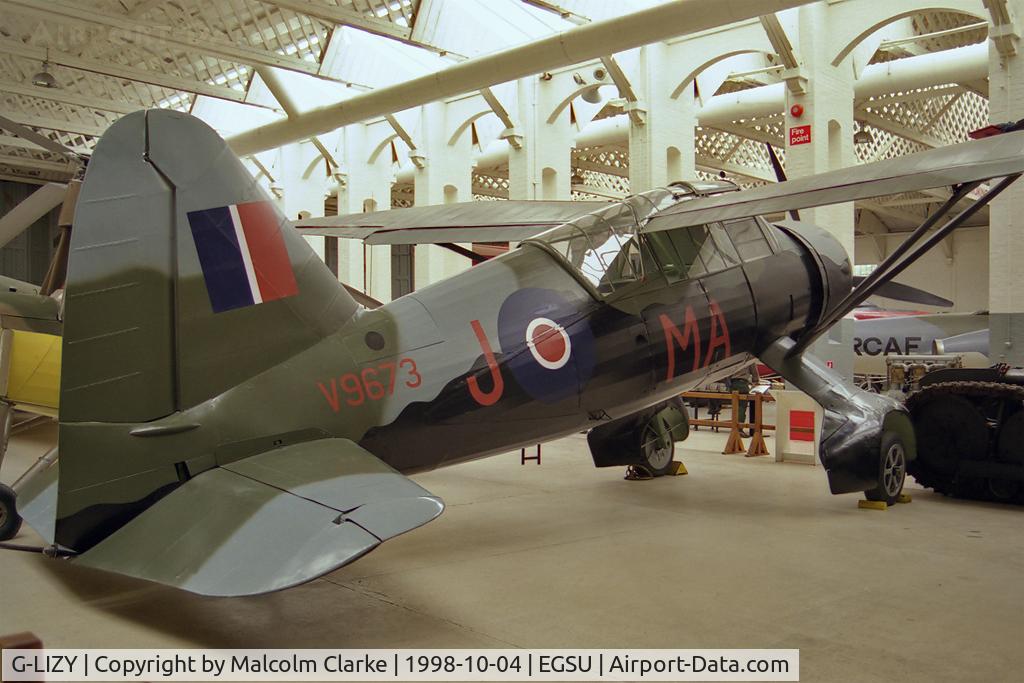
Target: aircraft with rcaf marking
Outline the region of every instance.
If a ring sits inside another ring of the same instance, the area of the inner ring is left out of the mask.
[[[406,209],[381,228],[420,242],[462,242],[512,239],[528,223],[532,233],[513,251],[372,310],[358,304],[278,210],[214,131],[188,114],[155,110],[127,115],[108,129],[91,156],[75,211],[64,298],[58,459],[34,470],[2,508],[8,520],[26,519],[50,545],[46,551],[79,565],[125,574],[207,595],[238,596],[284,589],[320,576],[439,516],[444,503],[406,476],[586,430],[596,466],[635,464],[656,475],[665,472],[688,424],[679,393],[760,359],[824,405],[820,453],[833,493],[864,492],[872,499],[892,501],[900,494],[907,460],[915,456],[913,429],[905,410],[889,398],[853,389],[806,350],[829,327],[1024,173],[1024,133],[1020,132],[745,191],[724,183],[680,183],[595,207],[501,202]],[[939,186],[953,187],[953,197],[853,291],[849,257],[828,231],[797,220],[768,223],[761,215]],[[981,197],[933,232],[941,217],[976,188]]]

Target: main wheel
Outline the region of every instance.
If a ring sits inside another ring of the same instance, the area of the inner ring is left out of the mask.
[[[667,474],[674,457],[674,443],[670,437],[667,445],[661,445],[662,440],[653,420],[644,425],[641,438],[641,461],[640,465],[655,477]]]
[[[15,537],[20,529],[22,524],[22,519],[16,509],[16,494],[13,489],[0,483],[0,541],[6,541]]]
[[[865,496],[868,500],[877,501],[883,501],[890,505],[895,503],[902,491],[906,475],[906,450],[902,440],[898,435],[892,432],[883,434],[879,462],[879,482],[877,487],[865,492]]]

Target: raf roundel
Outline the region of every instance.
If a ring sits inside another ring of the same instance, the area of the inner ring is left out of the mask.
[[[550,370],[556,370],[562,368],[570,359],[572,347],[570,337],[560,325],[548,318],[538,317],[528,324],[526,330],[526,343],[536,361],[543,367]]]
[[[574,397],[592,376],[595,363],[595,344],[593,334],[585,317],[580,315],[579,307],[554,290],[535,288],[524,288],[513,293],[503,302],[498,315],[498,328],[501,351],[504,357],[503,365],[508,368],[518,385],[534,399],[551,404]]]

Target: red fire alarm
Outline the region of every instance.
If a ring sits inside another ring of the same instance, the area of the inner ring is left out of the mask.
[[[791,106],[790,111],[791,115],[796,118],[801,117],[804,112],[804,107],[798,103]]]

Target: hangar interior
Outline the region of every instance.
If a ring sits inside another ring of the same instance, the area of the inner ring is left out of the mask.
[[[890,6],[851,0],[818,5],[669,40],[514,81],[495,83],[418,107],[404,108],[400,89],[358,121],[309,140],[252,141],[240,150],[249,167],[292,218],[471,200],[617,198],[681,179],[726,176],[745,187],[776,181],[764,145],[770,143],[792,177],[899,156],[964,140],[968,132],[1013,116],[1011,3],[903,2]],[[2,114],[76,150],[88,151],[111,122],[138,108],[159,107],[192,112],[227,138],[467,61],[650,4],[599,2],[553,4],[545,2],[273,2],[77,4],[5,1],[4,37],[0,49],[4,73]],[[909,270],[903,280],[955,301],[955,310],[1012,311],[1009,302],[1024,295],[1010,286],[1015,242],[989,236],[987,208],[973,220],[978,230],[960,230],[935,253]],[[421,287],[469,267],[469,259],[426,244],[415,250],[320,239],[316,249],[337,269],[340,279],[384,302],[413,286]],[[843,234],[844,245],[855,245],[857,265],[877,264],[943,199],[942,190],[860,202],[854,206],[816,210],[812,218]],[[0,172],[7,181],[37,183],[70,179],[67,160],[7,133],[0,140]],[[784,134],[792,125],[812,126],[810,143],[791,147]],[[59,87],[43,88],[30,83],[45,63]],[[452,74],[444,87],[472,88]],[[795,103],[805,108],[800,118],[789,113]]]
[[[111,124],[132,111],[155,108],[191,113],[216,129],[286,216],[293,220],[470,201],[619,199],[680,180],[727,179],[746,189],[777,183],[773,153],[792,179],[953,145],[975,130],[1024,117],[1024,55],[1020,55],[1024,0],[938,0],[778,2],[779,10],[734,23],[724,2],[701,31],[672,36],[656,18],[638,19],[656,0],[175,0],[0,0],[0,116],[86,156]],[[636,483],[592,466],[584,436],[569,436],[545,447],[543,465],[520,464],[518,452],[416,477],[450,506],[439,522],[388,544],[367,559],[291,591],[236,601],[214,601],[102,572],[58,566],[18,553],[0,553],[0,634],[31,629],[50,646],[163,647],[800,647],[804,680],[1010,680],[1020,671],[1024,551],[1016,507],[950,499],[908,482],[916,502],[876,514],[828,494],[822,469],[721,455],[725,434],[699,430],[675,450],[691,475]],[[1024,366],[1023,187],[1012,186],[901,275],[899,281],[951,300],[951,307],[912,305],[924,312],[988,313],[990,362]],[[339,281],[384,303],[472,268],[468,253],[490,256],[517,243],[373,244],[331,236],[305,236]],[[867,275],[953,193],[941,188],[801,210],[802,218],[826,228],[853,257],[856,275]],[[73,181],[80,166],[33,140],[4,129],[0,133],[0,214],[6,213],[42,185]],[[58,233],[58,206],[0,250],[4,275],[39,284],[46,275]],[[573,55],[601,51],[582,36],[579,51],[558,48],[551,38],[629,17],[626,49],[579,61]],[[10,484],[57,440],[54,424],[13,436],[1,479]],[[853,328],[844,321],[834,362],[848,377],[854,373]],[[506,77],[539,58],[554,64],[539,73]],[[511,58],[483,73],[473,66],[506,50]],[[954,206],[962,211],[982,196],[972,192]],[[904,302],[875,297],[883,308],[907,308]]]

